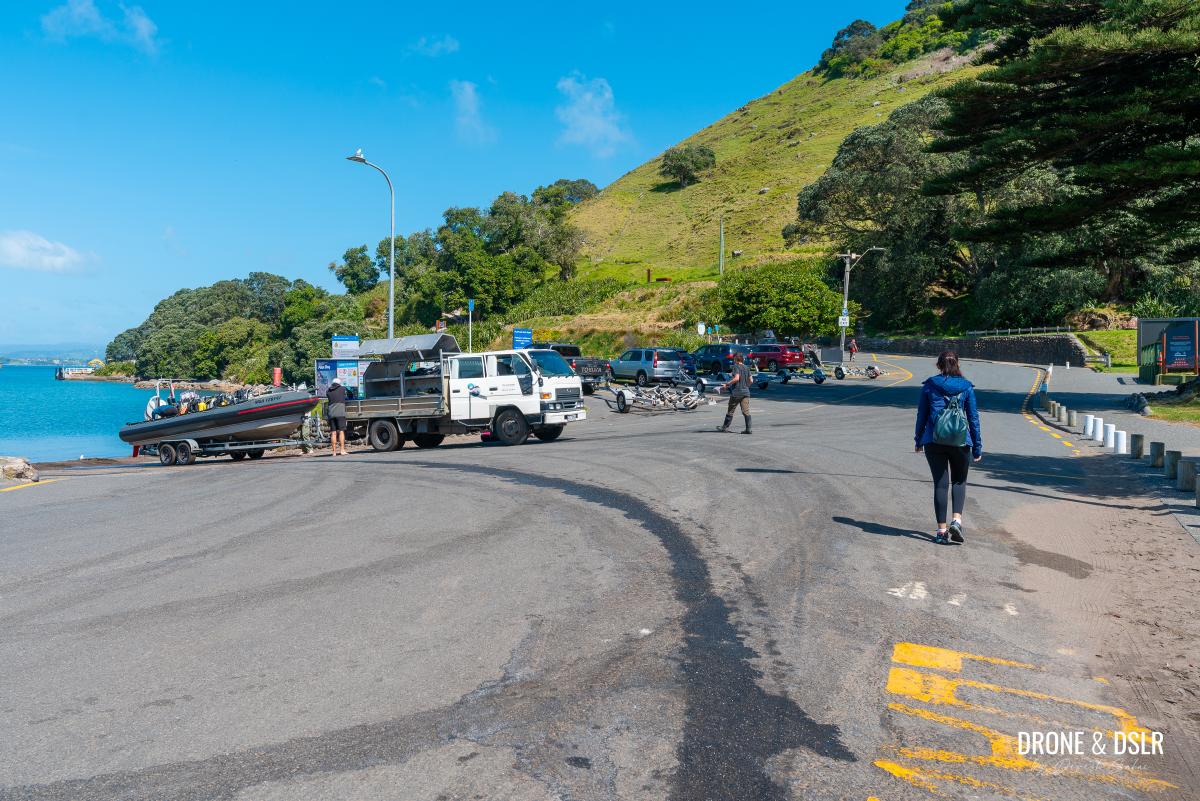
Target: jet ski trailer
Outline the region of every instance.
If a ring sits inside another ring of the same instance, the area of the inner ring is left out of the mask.
[[[205,408],[164,416],[156,415],[155,411],[163,406],[160,381],[155,395],[147,405],[145,421],[126,424],[119,433],[120,438],[144,453],[158,456],[162,465],[190,465],[199,457],[229,456],[235,460],[261,458],[266,450],[283,447],[300,447],[306,450],[313,444],[309,438],[311,413],[321,400],[308,391],[284,390],[242,399],[202,399]]]

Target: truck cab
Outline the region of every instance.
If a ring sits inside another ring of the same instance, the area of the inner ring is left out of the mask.
[[[450,420],[469,428],[490,429],[493,436],[503,442],[514,444],[517,439],[523,440],[530,430],[540,439],[555,439],[567,423],[586,419],[580,380],[563,357],[553,350],[527,349],[451,355],[443,358]]]

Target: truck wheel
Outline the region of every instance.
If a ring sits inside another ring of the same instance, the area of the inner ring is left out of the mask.
[[[194,464],[196,460],[196,455],[188,442],[180,442],[176,447],[176,464],[181,465],[189,465]]]
[[[709,371],[712,373],[717,374],[722,372],[723,367],[721,363],[717,361],[713,361],[709,366]]]
[[[566,425],[556,425],[554,426],[546,426],[534,428],[532,433],[540,440],[546,442],[555,441],[563,432]]]
[[[265,453],[265,449],[254,449],[247,452],[248,457],[253,460],[261,459]]]
[[[595,389],[594,385],[590,384],[582,384],[582,391],[584,395],[591,395],[594,393]]]
[[[834,368],[834,377],[838,380],[842,380],[846,377],[846,373],[844,369],[840,366]]]
[[[639,371],[636,376],[636,382],[637,386],[641,387],[645,387],[648,382],[647,374],[643,371]]]
[[[158,452],[160,463],[164,466],[169,466],[174,464],[176,459],[176,450],[174,446],[168,443],[159,444]]]
[[[529,434],[529,427],[523,415],[515,409],[505,409],[498,414],[492,427],[492,432],[504,445],[515,445],[523,443]]]
[[[772,372],[776,372],[778,368],[778,363],[774,360],[772,360],[767,363],[767,371]]]
[[[243,451],[234,451],[230,453],[231,460],[236,461],[240,461],[246,458],[246,453]]]
[[[368,429],[368,436],[369,442],[373,449],[380,452],[392,452],[402,445],[397,426],[393,421],[385,419],[376,419],[371,422]]]
[[[433,433],[414,433],[413,440],[416,446],[423,449],[434,448],[440,445],[445,440],[445,435]]]
[[[616,406],[618,413],[624,414],[629,412],[629,405],[624,391],[618,391],[616,398]]]

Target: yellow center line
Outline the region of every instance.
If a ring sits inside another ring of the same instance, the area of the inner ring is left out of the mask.
[[[0,489],[0,492],[8,492],[33,487],[42,486],[66,479],[48,479],[26,484],[21,484]]]

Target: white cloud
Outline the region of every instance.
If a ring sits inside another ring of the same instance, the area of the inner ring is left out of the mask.
[[[559,139],[562,143],[580,145],[587,148],[597,157],[611,157],[619,146],[632,140],[632,133],[623,125],[622,116],[615,107],[613,90],[605,78],[596,78],[589,80],[578,72],[557,81],[557,89],[568,101],[555,109],[556,116],[564,127]]]
[[[429,37],[423,36],[409,47],[410,51],[429,57],[436,57],[457,52],[461,48],[458,40],[448,34],[438,37]]]
[[[495,140],[495,131],[483,119],[477,85],[473,82],[453,80],[449,84],[455,107],[455,125],[458,138],[462,141],[474,144],[485,144]]]
[[[21,269],[44,272],[65,272],[70,271],[82,265],[86,259],[84,255],[62,243],[50,241],[32,231],[22,230],[0,232],[0,266]]]
[[[156,54],[159,48],[158,27],[140,6],[118,5],[121,13],[120,19],[108,17],[98,8],[93,0],[68,0],[63,4],[54,8],[41,18],[43,32],[49,38],[62,41],[77,37],[94,37],[106,42],[123,43],[137,48],[150,55]]]

